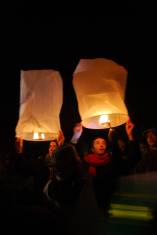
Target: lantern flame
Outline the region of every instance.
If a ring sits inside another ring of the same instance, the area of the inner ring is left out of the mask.
[[[100,126],[101,125],[110,124],[110,122],[109,118],[107,114],[104,114],[100,116],[99,121]]]
[[[36,140],[40,139],[39,138],[39,133],[37,132],[36,131],[33,135],[33,139]]]
[[[43,133],[41,133],[41,139],[45,139],[45,134]]]

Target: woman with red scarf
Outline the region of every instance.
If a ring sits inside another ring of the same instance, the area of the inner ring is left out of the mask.
[[[101,136],[95,137],[91,145],[91,152],[84,156],[84,161],[87,167],[87,170],[89,177],[92,181],[93,189],[97,203],[98,207],[106,211],[108,210],[110,199],[112,194],[115,189],[117,177],[121,175],[125,172],[129,172],[130,169],[136,165],[140,158],[140,153],[138,144],[134,139],[132,131],[133,131],[134,125],[129,119],[125,126],[127,137],[128,135],[128,140],[127,159],[123,159],[121,151],[118,145],[118,142],[114,142],[113,139],[112,133],[109,133],[109,138],[105,138]]]
[[[89,177],[90,178],[92,179],[93,188],[96,200],[99,208],[106,209],[107,209],[111,193],[112,193],[114,188],[115,182],[116,170],[115,163],[116,165],[114,158],[113,153],[110,152],[108,143],[106,139],[100,136],[95,138],[92,143],[91,149],[91,153],[87,154],[84,158],[84,160],[87,165],[87,169]]]

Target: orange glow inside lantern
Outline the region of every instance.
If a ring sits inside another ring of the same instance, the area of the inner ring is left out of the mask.
[[[82,125],[87,128],[94,129],[100,129],[114,127],[118,126],[125,123],[128,119],[128,113],[127,108],[124,102],[127,73],[125,68],[110,60],[105,59],[101,58],[95,59],[82,59],[79,63],[74,72],[73,77],[73,83],[78,102],[78,106],[81,118],[82,118]]]
[[[104,115],[100,115],[99,122],[99,124],[103,126],[104,127],[110,127],[110,122],[109,118],[107,114],[102,114]]]
[[[25,140],[32,141],[48,141],[57,138],[60,129],[60,118],[59,116],[63,101],[62,86],[62,80],[59,72],[52,70],[30,70],[26,71],[21,71],[20,96],[20,100],[19,119],[16,128],[16,137],[19,137]]]
[[[43,133],[41,133],[41,139],[45,140],[43,139],[45,139],[45,134]]]
[[[35,132],[33,135],[33,139],[36,140],[40,139],[39,138],[39,136],[38,132]]]
[[[33,133],[33,140],[45,140],[45,135],[47,134],[43,133],[40,133],[37,132]]]

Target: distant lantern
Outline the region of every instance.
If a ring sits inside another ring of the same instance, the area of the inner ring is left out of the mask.
[[[60,75],[58,71],[50,70],[30,70],[26,71],[21,71],[20,94],[20,102],[19,119],[16,128],[16,138],[21,138],[25,140],[34,141],[45,141],[50,140],[57,137],[60,129],[60,119],[59,117],[63,100],[62,89],[62,80]]]
[[[74,72],[73,77],[73,84],[76,94],[78,102],[79,111],[82,119],[82,125],[87,128],[94,129],[100,129],[114,127],[124,124],[128,118],[128,112],[126,106],[124,102],[127,77],[127,70],[123,67],[114,62],[114,61],[102,58],[97,58],[95,59],[81,59]]]

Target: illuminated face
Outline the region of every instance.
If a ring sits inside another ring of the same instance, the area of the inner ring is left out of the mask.
[[[157,136],[152,132],[148,132],[146,136],[146,140],[149,146],[156,146],[157,144]]]
[[[57,147],[57,143],[55,141],[51,141],[49,145],[49,154],[52,155],[56,149]]]
[[[107,143],[105,139],[101,138],[97,138],[93,141],[93,144],[92,149],[93,153],[100,155],[101,155],[105,153],[107,149]]]

